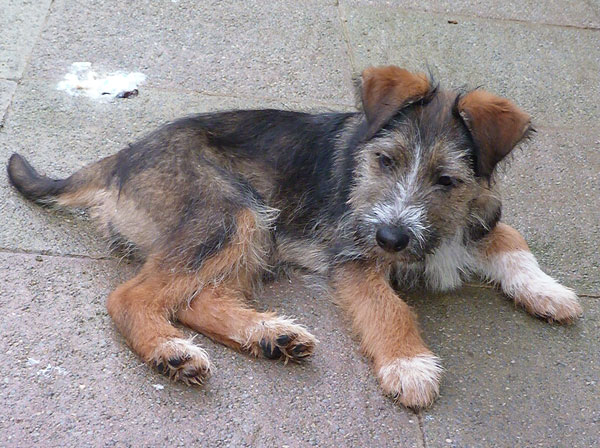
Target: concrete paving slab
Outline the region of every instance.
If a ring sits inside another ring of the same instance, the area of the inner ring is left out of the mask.
[[[499,2],[492,0],[480,0],[476,2],[465,0],[425,0],[417,3],[407,0],[341,0],[345,3],[369,5],[380,4],[398,6],[409,9],[431,12],[445,13],[448,19],[460,21],[460,15],[513,20],[518,21],[581,27],[591,27],[596,28],[600,27],[600,6],[596,3],[584,0],[575,0],[567,2],[556,0],[549,0],[542,2],[534,0],[525,0],[518,2]]]
[[[498,177],[501,182],[504,202],[503,219],[521,231],[528,241],[532,250],[546,271],[567,285],[584,294],[600,294],[600,256],[597,243],[600,239],[600,131],[595,128],[576,131],[553,128],[539,128],[532,140],[514,152]]]
[[[138,97],[109,101],[98,101],[83,97],[72,97],[61,91],[56,91],[56,83],[45,81],[23,81],[15,93],[10,113],[0,134],[0,159],[4,165],[11,153],[18,152],[29,158],[32,164],[48,176],[65,177],[89,163],[111,154],[163,123],[188,114],[220,109],[272,107],[302,110],[328,110],[322,106],[286,101],[273,101],[227,97],[206,96],[187,91],[172,91],[141,86]],[[106,256],[107,247],[81,213],[73,215],[46,211],[24,200],[8,183],[5,168],[0,173],[0,195],[5,199],[0,202],[0,227],[5,229],[0,235],[0,248],[63,254],[84,254],[94,256]]]
[[[0,79],[0,128],[2,128],[6,111],[8,108],[13,95],[16,88],[16,82],[13,81]]]
[[[307,1],[290,3],[284,0],[269,1],[268,13],[261,1],[204,1],[201,7],[193,0],[150,2],[139,0],[129,2],[94,0],[81,7],[76,0],[56,0],[53,5],[46,28],[35,51],[27,76],[60,79],[67,71],[72,62],[89,61],[100,71],[140,71],[147,75],[149,86],[178,87],[228,95],[234,93],[258,97],[299,98],[353,104],[353,96],[350,87],[350,67],[336,7],[330,2]]]
[[[600,435],[600,354],[598,347],[600,312],[600,299],[582,298],[585,317],[573,326],[552,325],[530,316],[492,289],[468,287],[455,293],[437,296],[420,293],[411,294],[408,300],[416,309],[422,323],[425,338],[442,359],[445,370],[441,388],[441,396],[432,408],[422,413],[426,447],[496,447],[500,448],[525,447],[568,447],[586,448],[598,446]]]
[[[52,0],[3,0],[1,7],[2,11],[0,15],[0,78],[20,79],[33,46],[39,35]]]
[[[6,447],[39,446],[200,446],[422,446],[417,416],[383,397],[366,361],[357,353],[357,344],[343,327],[336,308],[324,298],[298,286],[298,282],[280,282],[268,288],[259,306],[295,316],[319,338],[320,343],[312,361],[300,365],[253,359],[199,337],[196,341],[206,347],[215,365],[215,373],[203,388],[191,388],[173,383],[142,365],[117,334],[105,310],[104,301],[110,290],[132,273],[133,267],[108,261],[1,253],[0,261],[0,376],[2,383],[0,390],[0,445]]]
[[[342,7],[357,70],[371,65],[394,64],[421,71],[429,64],[443,86],[475,88],[481,86],[493,92],[509,97],[534,116],[539,123],[555,126],[597,126],[600,106],[596,100],[600,95],[600,49],[597,31],[470,18],[463,18],[458,25],[449,24],[446,15],[421,13],[388,6],[360,4]]]

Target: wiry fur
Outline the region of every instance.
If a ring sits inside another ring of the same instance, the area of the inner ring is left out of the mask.
[[[532,130],[529,117],[510,101],[480,90],[461,94],[440,89],[425,76],[391,66],[368,68],[363,74],[360,91],[363,112],[314,114],[275,110],[252,110],[199,114],[167,124],[137,142],[61,181],[40,175],[21,156],[14,154],[7,165],[10,182],[26,197],[45,205],[87,207],[113,246],[123,247],[146,261],[137,276],[112,292],[106,305],[116,325],[137,354],[164,373],[188,383],[202,383],[211,366],[204,351],[183,339],[182,332],[171,324],[174,319],[230,347],[266,357],[299,360],[313,353],[316,340],[307,330],[289,320],[251,309],[247,300],[256,294],[256,287],[267,274],[295,266],[326,279],[337,303],[347,311],[365,354],[371,357],[385,390],[410,407],[428,406],[439,391],[439,363],[422,342],[414,314],[389,284],[394,275],[403,287],[419,282],[435,290],[456,288],[475,273],[499,283],[502,289],[531,312],[566,322],[580,313],[575,295],[541,272],[517,231],[499,223],[502,206],[492,178],[497,164]]]

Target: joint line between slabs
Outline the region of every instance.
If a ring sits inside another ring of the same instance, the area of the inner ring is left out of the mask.
[[[352,73],[353,77],[356,73],[356,63],[352,46],[350,41],[350,37],[349,32],[347,25],[347,20],[342,10],[342,6],[338,0],[337,5],[338,17],[342,33],[342,36],[346,45],[350,66]]]
[[[427,445],[425,434],[424,424],[424,420],[423,416],[421,412],[420,411],[417,415],[418,424],[420,431],[421,439],[423,448],[428,448]]]
[[[95,260],[102,261],[119,261],[113,257],[109,256],[96,256],[81,254],[72,254],[56,253],[56,252],[41,250],[43,251],[37,251],[20,249],[16,249],[4,248],[0,247],[0,253],[8,254],[21,255],[36,255],[60,258],[83,259]]]
[[[465,12],[453,14],[454,13],[437,10],[426,10],[405,6],[395,8],[396,10],[409,12],[420,13],[426,15],[437,16],[445,18],[452,18],[454,17],[469,20],[475,20],[512,23],[525,26],[539,26],[557,28],[572,29],[576,30],[597,32],[600,31],[600,27],[591,25],[589,26],[566,24],[561,24],[549,22],[532,22],[519,19],[504,17],[497,17],[482,15],[477,15],[469,14]]]

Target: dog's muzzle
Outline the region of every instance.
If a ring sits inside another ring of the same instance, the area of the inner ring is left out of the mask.
[[[404,249],[408,246],[410,239],[409,233],[407,231],[404,227],[400,226],[383,225],[378,227],[376,233],[376,239],[377,243],[380,247],[388,252],[398,252]]]

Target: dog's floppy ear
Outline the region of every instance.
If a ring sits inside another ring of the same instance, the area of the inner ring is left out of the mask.
[[[412,73],[396,66],[367,67],[362,73],[361,97],[368,128],[366,138],[370,138],[378,131],[402,108],[425,97],[430,92],[430,81],[424,73]]]
[[[476,146],[475,162],[476,174],[485,177],[490,177],[497,163],[501,161],[532,129],[529,115],[521,110],[513,103],[507,99],[499,97],[482,90],[476,90],[458,98],[456,105],[456,111],[460,116],[471,135]]]

